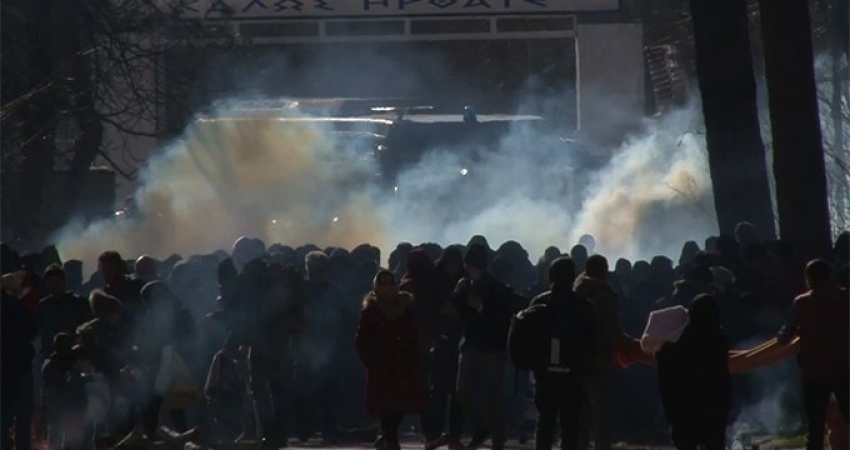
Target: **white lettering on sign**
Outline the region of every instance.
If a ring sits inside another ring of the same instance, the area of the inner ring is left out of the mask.
[[[197,19],[241,19],[309,17],[318,18],[346,17],[448,15],[528,14],[561,13],[571,13],[585,11],[609,11],[619,9],[619,0],[177,0],[177,7],[183,17]]]

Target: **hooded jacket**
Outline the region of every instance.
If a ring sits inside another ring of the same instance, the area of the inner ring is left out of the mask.
[[[420,381],[419,377],[420,363],[419,344],[412,296],[405,292],[399,292],[398,304],[383,309],[374,295],[367,297],[356,332],[355,344],[366,371],[367,409],[373,415],[402,414],[419,412],[421,405]]]
[[[602,370],[613,363],[613,358],[616,350],[622,347],[625,338],[620,329],[618,321],[618,309],[616,303],[616,296],[604,280],[587,276],[586,274],[581,274],[574,283],[574,292],[580,297],[587,299],[593,306],[596,314],[597,326],[595,369]]]

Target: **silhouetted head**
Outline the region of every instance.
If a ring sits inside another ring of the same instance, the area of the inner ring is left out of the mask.
[[[576,270],[574,262],[568,256],[562,256],[555,259],[551,264],[549,268],[548,274],[551,290],[556,291],[571,290],[574,281],[576,277]]]
[[[604,280],[608,279],[609,269],[607,259],[601,255],[593,255],[588,258],[586,263],[585,272],[588,277]]]
[[[330,259],[323,251],[315,250],[308,253],[305,257],[305,270],[308,277],[312,280],[323,280],[326,278],[330,264]]]
[[[378,272],[373,281],[373,289],[377,298],[379,299],[386,298],[391,298],[398,295],[399,291],[399,287],[395,277],[391,271],[384,269],[378,270]]]
[[[157,261],[153,258],[147,255],[142,255],[134,262],[134,272],[137,278],[145,282],[153,281],[159,278],[158,272]]]
[[[805,268],[805,277],[808,288],[814,290],[818,290],[831,285],[834,283],[832,276],[832,266],[827,261],[820,259],[815,259],[808,263]]]
[[[437,265],[444,275],[448,276],[451,279],[458,279],[463,276],[463,252],[460,246],[454,245],[444,249]]]
[[[52,264],[45,270],[44,275],[45,289],[55,298],[62,298],[67,291],[67,283],[66,274],[63,268],[57,264]]]
[[[749,222],[744,221],[739,223],[735,226],[734,233],[735,240],[739,246],[743,248],[750,244],[758,242],[757,231],[754,225]]]
[[[115,251],[108,251],[101,254],[98,259],[98,270],[103,276],[106,283],[110,285],[119,284],[124,281],[126,273],[126,266],[123,259],[119,253]]]
[[[428,252],[418,247],[410,252],[407,259],[406,278],[419,279],[429,278],[433,272],[433,263]]]
[[[487,248],[480,244],[473,244],[467,248],[466,253],[464,256],[464,264],[465,268],[472,278],[476,278],[483,272],[487,270],[489,261],[489,253]]]
[[[691,263],[700,250],[698,244],[694,241],[687,241],[684,245],[680,254],[679,263],[680,266],[685,266]]]

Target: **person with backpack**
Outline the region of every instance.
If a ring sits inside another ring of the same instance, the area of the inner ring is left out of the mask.
[[[580,418],[584,393],[583,384],[595,351],[596,333],[596,321],[592,304],[572,292],[572,284],[575,277],[575,265],[569,257],[560,257],[553,261],[549,270],[550,290],[539,295],[532,301],[529,308],[514,317],[509,335],[509,349],[512,363],[519,369],[533,371],[535,387],[535,403],[539,415],[535,436],[535,450],[548,450],[552,448],[555,423],[560,418],[562,448],[566,450],[578,449]]]

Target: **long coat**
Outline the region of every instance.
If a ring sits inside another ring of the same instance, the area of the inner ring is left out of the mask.
[[[392,414],[403,414],[418,413],[421,408],[421,401],[419,374],[420,367],[419,344],[416,319],[411,296],[402,292],[405,304],[404,310],[396,320],[389,319],[375,301],[367,301],[361,315],[356,334],[355,344],[366,371],[367,410],[371,414],[377,416]]]

